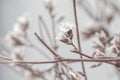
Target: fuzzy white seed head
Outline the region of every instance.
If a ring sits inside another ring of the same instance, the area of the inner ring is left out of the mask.
[[[48,8],[51,12],[53,9],[55,4],[53,0],[44,0],[46,8]]]
[[[73,29],[74,28],[76,27],[72,24],[70,23],[62,23],[60,27],[59,26],[60,31],[66,32]]]
[[[22,26],[18,23],[16,23],[15,25],[14,23],[13,29],[13,33],[18,36],[26,36],[26,32],[24,31]]]
[[[28,27],[29,21],[27,16],[22,16],[18,18],[18,23],[21,27],[21,30],[26,31],[26,30]]]
[[[63,33],[61,32],[59,32],[56,38],[56,40],[61,40],[63,37]]]
[[[58,37],[57,35],[56,39],[67,44],[71,44],[71,43],[73,36],[72,30],[74,26],[75,25],[72,25],[68,23],[62,23],[60,27],[59,26],[60,32],[58,33]]]

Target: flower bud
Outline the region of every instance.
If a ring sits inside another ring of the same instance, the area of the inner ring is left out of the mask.
[[[26,33],[22,28],[21,24],[17,23],[13,26],[13,33],[18,36],[23,36],[21,37],[26,36]]]
[[[48,8],[51,12],[53,10],[54,6],[54,1],[52,0],[44,0],[46,8]]]
[[[21,25],[21,29],[24,31],[26,31],[27,27],[28,29],[28,24],[29,24],[27,16],[22,16],[18,18],[18,23]]]
[[[72,31],[73,25],[66,23],[64,23],[59,27],[60,31],[58,34],[58,37],[57,35],[56,39],[61,41],[62,42],[66,43],[67,44],[71,44],[73,36],[73,35]]]
[[[9,33],[8,35],[7,33],[6,39],[10,45],[11,44],[13,46],[19,46],[24,44],[15,36],[11,33]]]

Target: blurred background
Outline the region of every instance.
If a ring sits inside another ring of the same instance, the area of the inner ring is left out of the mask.
[[[27,30],[28,36],[33,43],[38,47],[42,49],[43,51],[48,52],[45,47],[41,45],[39,41],[38,42],[34,34],[34,32],[36,32],[40,33],[39,30],[39,23],[38,16],[42,16],[46,23],[51,34],[51,31],[52,33],[51,26],[52,26],[50,17],[49,12],[46,8],[44,2],[44,0],[0,0],[0,43],[4,48],[10,52],[11,50],[11,49],[8,43],[6,42],[5,37],[8,32],[13,28],[13,26],[17,21],[20,16],[27,15],[29,19],[29,29]],[[88,80],[102,80],[100,79],[107,80],[120,80],[120,74],[118,70],[113,66],[106,64],[101,65],[100,67],[94,68],[90,68],[91,63],[86,63],[87,74],[88,76]],[[55,2],[54,14],[58,15],[59,16],[63,15],[64,16],[64,20],[61,22],[70,22],[74,23],[73,8],[72,4],[72,0],[54,0]],[[30,80],[25,78],[21,75],[21,74],[15,71],[11,68],[9,67],[4,64],[0,64],[0,80]],[[94,23],[94,20],[89,17],[84,10],[80,9],[78,5],[77,10],[78,18],[80,30],[81,31],[85,30],[88,27]],[[24,48],[25,50],[24,52],[25,56],[25,60],[36,61],[34,60],[41,61],[46,60],[46,58],[37,51],[30,47]],[[88,5],[89,6],[91,11],[94,12],[94,16],[100,16],[101,13],[99,12],[101,8],[104,8],[104,5],[102,5],[102,1],[104,0],[85,0],[86,2],[90,3],[90,6]],[[79,56],[77,55],[72,54],[68,54],[71,47],[68,46],[58,41],[57,43],[61,46],[60,47],[57,51],[61,53],[59,54],[67,58],[79,58]],[[88,55],[91,55],[93,51],[92,46],[92,40],[94,39],[86,40],[81,39],[82,51],[84,51],[84,53],[88,53]],[[109,26],[111,33],[118,32],[120,31],[120,17],[119,13],[115,15],[114,20]],[[38,69],[39,68],[42,70],[52,65],[45,66],[47,65],[34,65],[33,67]],[[120,1],[118,0],[108,0],[118,6],[120,9]],[[77,65],[81,65],[78,63],[76,64],[71,65],[75,70],[79,70],[80,66]],[[55,25],[56,27],[56,31],[58,31],[58,26],[59,28],[60,23],[56,23]],[[52,79],[51,79],[51,75],[48,80],[54,80]],[[52,57],[49,53],[47,53],[48,55]],[[80,1],[78,0],[77,0],[78,2]]]

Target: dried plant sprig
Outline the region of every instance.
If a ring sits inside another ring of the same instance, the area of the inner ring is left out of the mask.
[[[97,24],[97,27],[96,25],[92,25],[92,27],[83,33],[86,39],[87,39],[91,37],[96,37],[98,40],[94,42],[94,48],[96,49],[94,52],[92,57],[87,55],[82,52],[80,42],[79,28],[77,18],[76,4],[76,0],[73,0],[74,13],[76,29],[77,38],[77,42],[78,46],[75,45],[73,39],[73,31],[71,27],[67,27],[67,28],[64,26],[59,29],[65,33],[60,33],[59,40],[73,47],[73,50],[70,51],[74,53],[80,54],[81,59],[67,59],[60,56],[57,51],[57,45],[55,39],[56,32],[55,27],[55,22],[54,20],[56,16],[56,14],[53,14],[53,11],[55,7],[54,2],[53,0],[45,0],[45,5],[48,10],[49,11],[52,24],[52,28],[53,34],[52,32],[53,37],[52,37],[49,35],[49,31],[46,25],[46,22],[40,17],[41,22],[42,22],[45,29],[44,30],[48,33],[47,35],[49,39],[52,38],[50,42],[50,45],[49,45],[44,41],[43,36],[41,36],[39,37],[35,32],[35,34],[38,39],[53,55],[55,57],[53,61],[52,59],[48,57],[50,56],[46,57],[50,60],[46,61],[26,61],[24,60],[24,56],[21,54],[19,54],[23,52],[21,51],[16,51],[19,53],[17,54],[13,52],[14,57],[13,57],[8,54],[9,55],[4,55],[1,50],[0,63],[2,64],[6,64],[13,68],[13,69],[18,71],[20,72],[27,77],[31,79],[41,79],[46,80],[46,74],[52,73],[52,71],[55,75],[54,76],[54,80],[59,79],[64,80],[62,79],[73,80],[80,80],[82,76],[83,77],[87,80],[87,77],[83,62],[95,62],[99,63],[91,66],[92,67],[98,67],[104,63],[112,64],[118,68],[120,68],[120,58],[119,60],[120,52],[120,41],[119,39],[120,35],[111,35],[111,33],[108,29],[109,24],[112,23],[115,13],[119,13],[120,11],[117,5],[116,5],[111,2],[105,1],[103,0],[102,3],[103,3],[105,7],[103,10],[106,10],[108,5],[112,7],[113,11],[110,12],[110,14],[103,12],[105,14],[102,14],[95,16],[91,9],[88,8],[90,7],[85,5],[91,5],[85,0],[86,1],[81,0],[81,2],[87,2],[84,4],[85,3],[80,3],[82,7],[86,12]],[[8,39],[11,43],[12,41],[12,46],[13,46],[15,50],[17,45],[18,49],[21,45],[22,47],[28,45],[29,47],[33,47],[34,49],[39,51],[39,52],[44,54],[44,52],[43,52],[30,41],[27,37],[26,31],[27,31],[29,23],[26,17],[21,17],[15,25],[13,29],[12,37],[9,36]],[[48,69],[42,71],[40,70],[34,70],[30,64],[54,64],[53,66]],[[76,62],[82,62],[82,67],[83,71],[81,72],[75,71],[74,68],[72,68],[68,65]],[[83,56],[87,58],[85,58],[81,57]],[[66,25],[69,26],[71,25]],[[111,55],[112,53],[112,57]]]

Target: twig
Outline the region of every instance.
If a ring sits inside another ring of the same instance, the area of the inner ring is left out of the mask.
[[[78,51],[77,53],[81,54],[83,56],[88,58],[92,58],[92,57],[85,54],[84,54],[77,49],[77,48],[73,43],[72,41],[71,45]]]
[[[41,20],[43,24],[45,32],[46,32],[48,39],[49,37],[50,42],[51,46],[52,44],[53,46],[52,41],[49,31],[45,22],[41,16],[39,16],[39,20]]]
[[[53,18],[52,11],[49,10],[51,20],[52,26],[53,39],[54,44],[53,48],[56,49],[56,46],[57,48],[55,37],[56,37],[55,33],[56,34],[55,28],[55,24],[53,20]]]
[[[80,40],[79,29],[78,24],[77,17],[76,4],[76,0],[73,0],[73,5],[74,11],[74,15],[76,27],[77,40],[78,45],[78,49],[81,53],[81,49]],[[82,63],[82,69],[85,75],[86,75],[86,71],[84,66],[84,62],[82,60],[81,65]],[[81,60],[82,59],[82,55],[83,54],[79,53],[80,55]],[[87,76],[83,77],[86,79],[84,80],[87,80]]]
[[[81,61],[88,62],[112,62],[110,61],[116,62],[120,62],[120,58],[110,58],[108,59],[63,59],[59,60],[47,61],[0,61],[1,64],[16,63],[20,63],[27,64],[48,64],[62,62],[83,62]]]
[[[58,54],[47,45],[37,34],[38,33],[34,33],[35,35],[38,39],[49,51],[57,58],[61,58]]]

